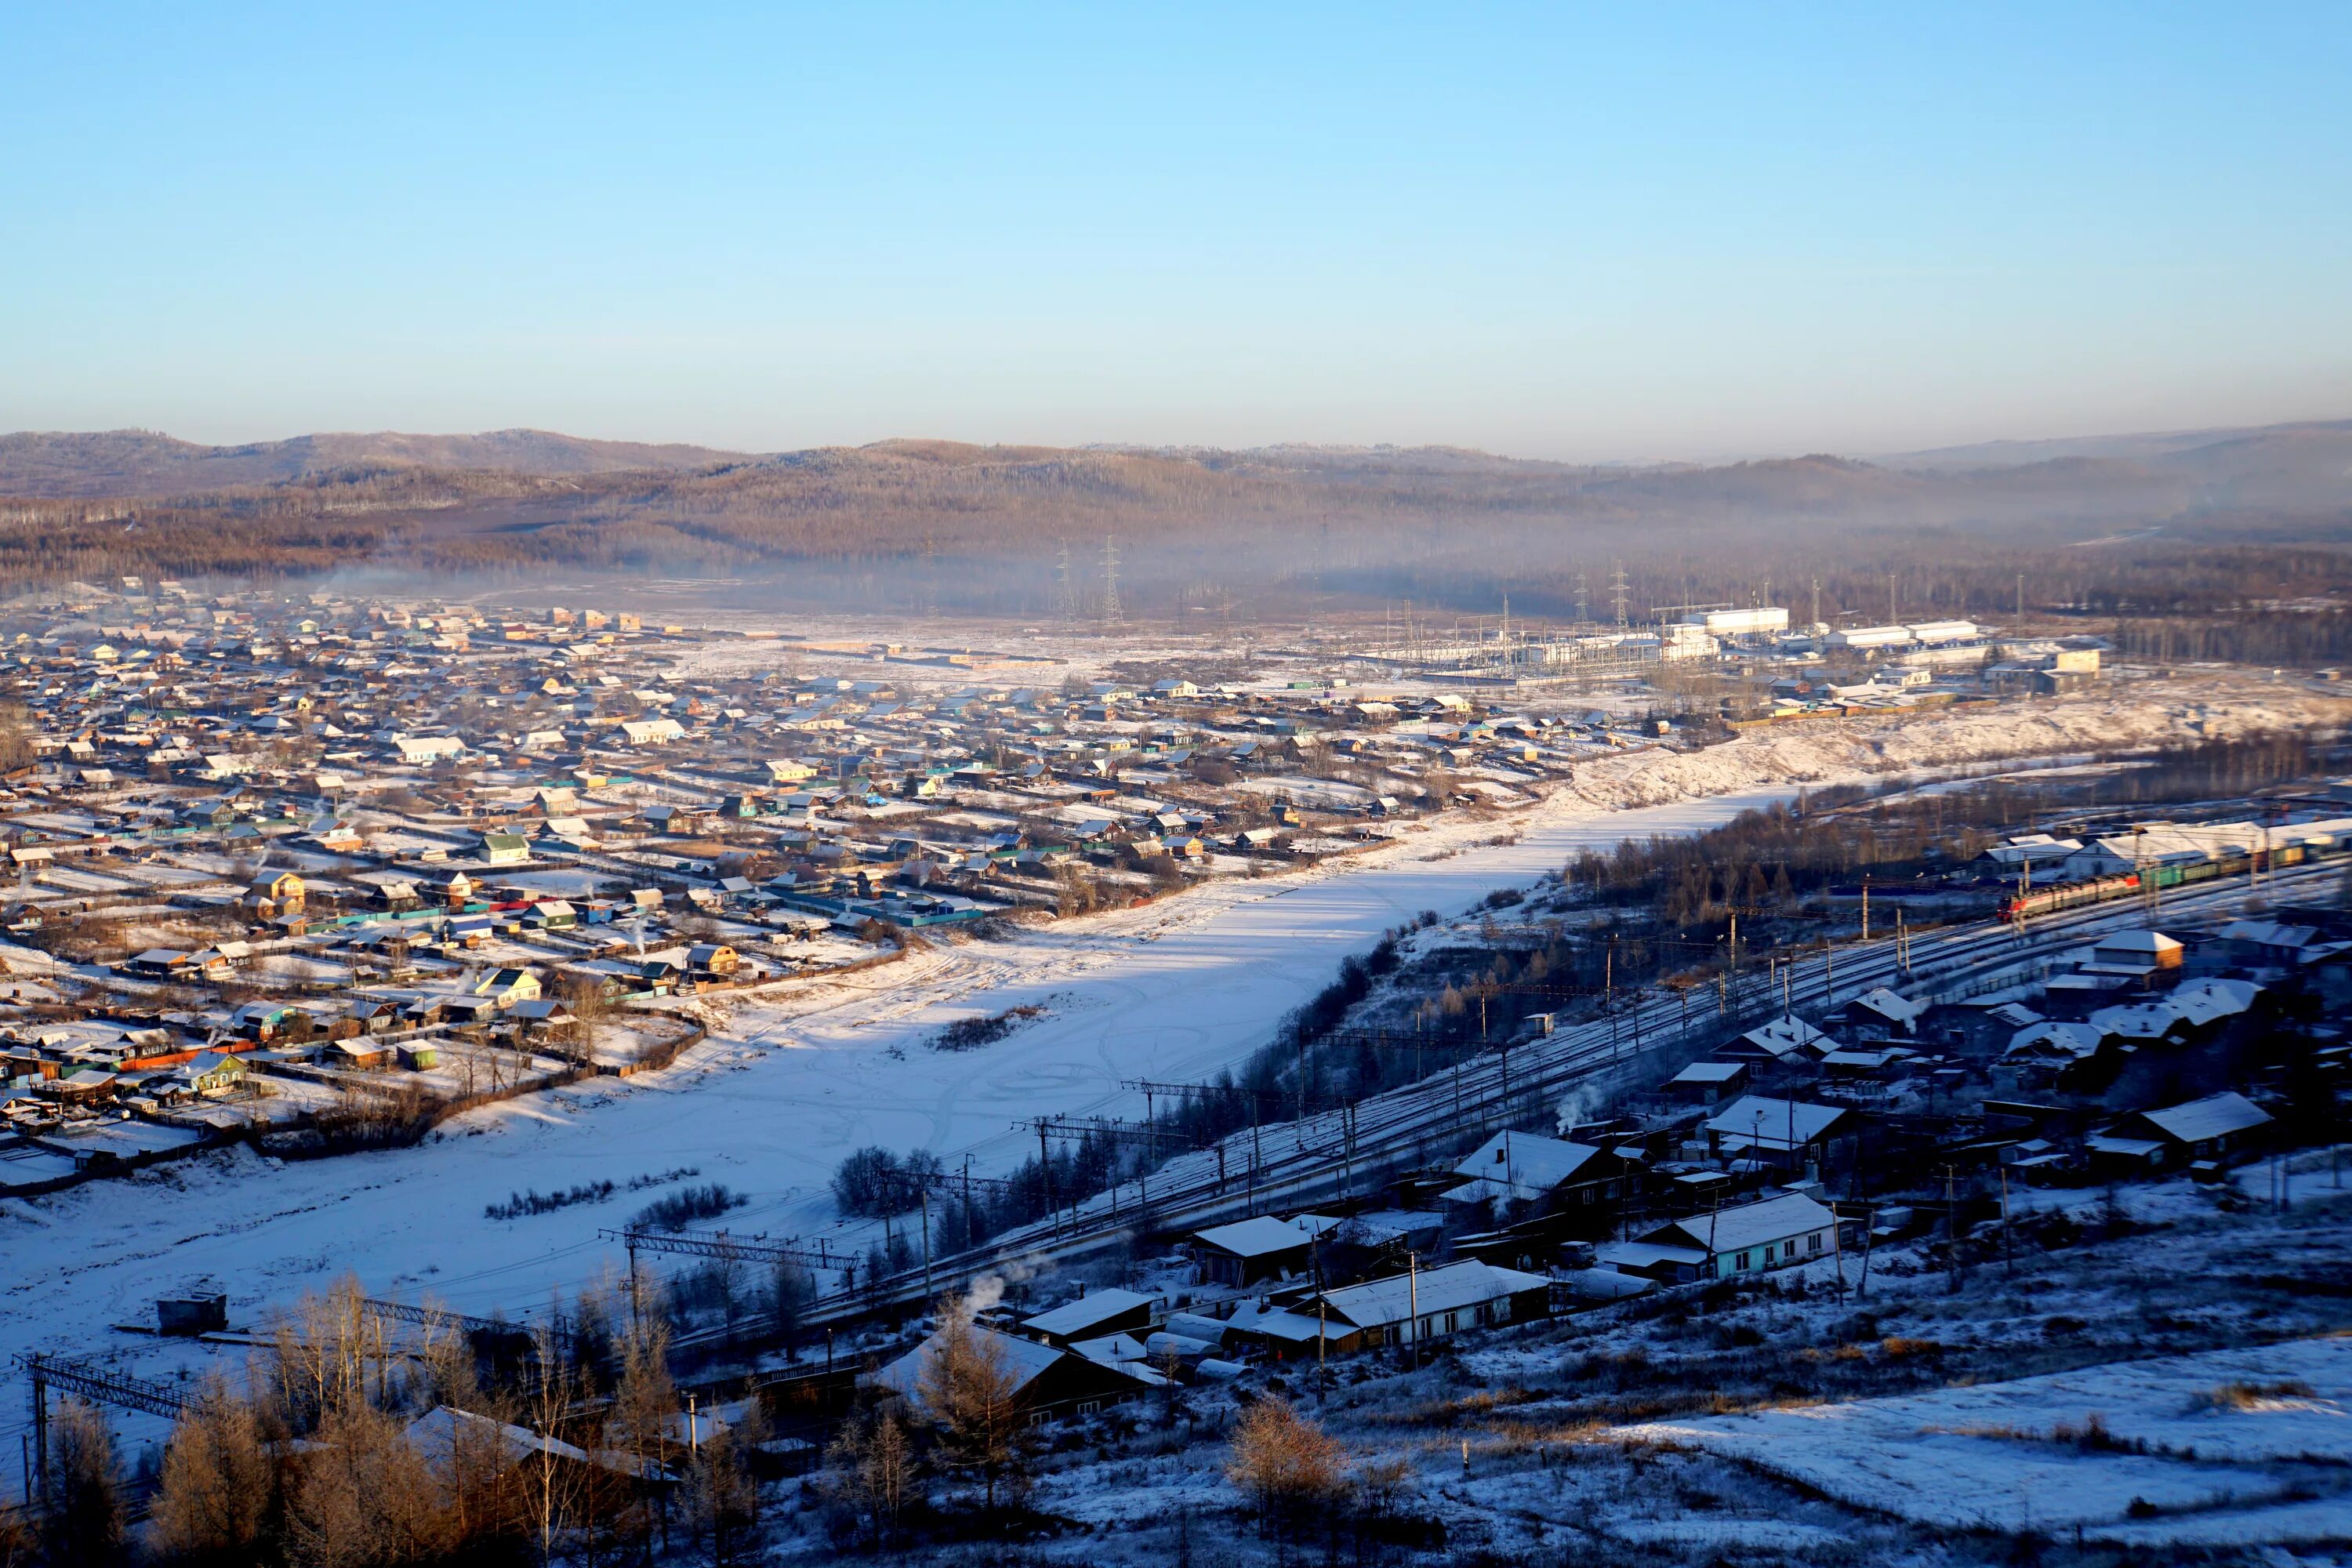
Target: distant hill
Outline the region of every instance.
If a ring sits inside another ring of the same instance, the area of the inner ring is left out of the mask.
[[[574,475],[629,470],[694,469],[735,460],[742,455],[698,447],[595,440],[527,428],[469,435],[438,436],[396,433],[325,433],[238,446],[203,446],[153,432],[132,430],[88,433],[24,432],[0,436],[0,495],[56,498],[159,496],[262,485],[357,467],[395,466],[542,475]]]
[[[2145,462],[2185,456],[2200,449],[2234,447],[2249,441],[2327,439],[2340,440],[2352,451],[2352,420],[2301,423],[2269,426],[2126,434],[2066,438],[2005,440],[1878,456],[1871,459],[1882,466],[1906,469],[1960,469],[2017,467],[2071,458],[2084,458]]]
[[[917,438],[761,455],[588,440],[526,430],[474,436],[324,435],[244,447],[204,447],[143,432],[0,437],[0,582],[323,572],[350,566],[512,582],[570,572],[783,583],[804,601],[998,605],[1032,616],[1086,596],[1115,537],[1122,588],[1162,604],[1219,605],[1281,584],[1365,601],[1496,605],[1507,583],[1516,605],[1558,615],[1624,565],[1636,605],[1748,600],[1777,575],[1782,591],[1819,572],[1831,595],[1874,605],[1890,572],[1910,577],[1929,604],[1969,615],[2015,597],[2017,574],[2034,568],[2074,605],[2186,605],[2207,589],[2219,547],[2296,551],[2257,586],[2266,601],[2337,593],[2352,533],[2352,422],[2000,447],[2001,460],[1964,461],[1971,447],[1877,462],[1824,454],[1716,465],[1594,466],[1519,459],[1455,447],[1276,446],[1251,449],[1001,447]],[[2074,545],[2132,540],[2095,563]]]

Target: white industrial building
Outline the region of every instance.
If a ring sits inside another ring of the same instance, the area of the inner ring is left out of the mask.
[[[1906,646],[1915,640],[1909,627],[1900,626],[1877,626],[1834,630],[1830,633],[1826,642],[1832,647],[1870,648]]]
[[[1826,641],[1832,647],[1859,648],[1903,647],[1916,645],[1933,647],[1976,643],[1982,636],[1976,623],[1963,620],[1943,620],[1903,626],[1889,625],[1843,629],[1831,632]]]
[[[1745,609],[1707,610],[1686,615],[1685,624],[1696,626],[1710,636],[1718,637],[1781,633],[1789,628],[1789,613],[1785,607],[1762,606]]]

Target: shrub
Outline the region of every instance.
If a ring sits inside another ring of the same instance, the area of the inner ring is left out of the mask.
[[[632,1221],[632,1227],[677,1231],[696,1221],[713,1218],[746,1204],[749,1200],[720,1184],[712,1183],[685,1188],[654,1200],[637,1212]]]
[[[928,1151],[915,1151],[904,1156],[879,1146],[869,1146],[854,1152],[838,1165],[832,1183],[838,1208],[847,1216],[873,1218],[901,1213],[917,1205],[923,1188],[938,1180],[943,1170],[936,1155]]]
[[[994,1015],[956,1020],[943,1028],[931,1043],[933,1049],[944,1051],[961,1051],[976,1048],[1003,1039],[1022,1023],[1042,1016],[1045,1009],[1037,1005],[1023,1005]]]
[[[576,1205],[601,1201],[612,1195],[616,1184],[609,1179],[593,1183],[577,1184],[562,1192],[542,1194],[534,1189],[511,1194],[505,1202],[486,1205],[484,1216],[496,1220],[506,1220],[553,1212]]]

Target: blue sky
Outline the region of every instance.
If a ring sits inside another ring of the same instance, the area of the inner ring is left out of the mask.
[[[767,449],[911,435],[1042,442],[1444,441],[1531,456],[1602,458],[1897,448],[1964,440],[2352,415],[2352,6],[125,6],[33,0],[0,16],[0,429],[142,426],[224,442],[325,429],[537,427]]]

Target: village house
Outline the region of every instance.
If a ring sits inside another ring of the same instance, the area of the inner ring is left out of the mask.
[[[1769,1270],[1822,1259],[1836,1252],[1838,1221],[1834,1212],[1808,1194],[1787,1193],[1669,1222],[1643,1234],[1640,1242],[1671,1249],[1678,1256],[1665,1261],[1680,1278],[1727,1278],[1745,1272]]]

